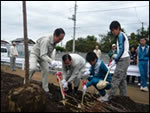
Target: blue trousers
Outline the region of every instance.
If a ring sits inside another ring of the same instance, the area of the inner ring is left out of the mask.
[[[106,92],[105,90],[108,90],[112,87],[111,84],[109,84],[103,89],[100,90],[96,87],[98,86],[96,86],[99,81],[100,79],[101,81],[101,79],[93,77],[88,77],[89,82],[90,82],[89,86],[92,85],[98,90],[96,91],[99,91],[100,95],[105,96]]]
[[[139,66],[138,64],[141,78],[141,86],[143,87],[147,87],[147,82],[148,68],[148,61],[139,61]]]

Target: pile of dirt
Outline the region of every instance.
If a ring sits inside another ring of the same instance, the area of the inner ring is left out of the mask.
[[[124,96],[115,96],[109,101],[111,102],[105,103],[96,102],[90,109],[86,110],[90,112],[95,112],[99,111],[104,112],[148,112],[149,110],[149,105],[136,103],[128,97]]]
[[[80,91],[79,91],[77,96],[71,95],[73,94],[66,95],[66,99],[67,101],[65,106],[60,102],[62,99],[62,98],[59,87],[52,84],[49,84],[50,93],[52,93],[52,96],[46,95],[43,96],[46,97],[46,102],[45,102],[43,111],[46,112],[119,112],[134,111],[138,112],[143,111],[148,112],[149,110],[149,105],[140,104],[136,103],[133,101],[128,97],[114,96],[110,102],[108,103],[102,103],[97,101],[96,99],[97,95],[93,95],[89,93],[86,94],[84,100],[84,105],[81,109],[77,107],[79,106],[78,105],[81,101],[82,96],[82,92]],[[8,111],[8,103],[7,98],[10,90],[11,90],[14,88],[23,87],[23,78],[20,77],[16,75],[1,73],[1,111]],[[22,99],[22,104],[26,103],[26,104],[29,108],[34,105],[27,104],[25,100]],[[41,82],[33,81],[31,82],[41,87]],[[26,111],[32,111],[27,108],[26,107]],[[29,94],[24,94],[24,96],[29,96]],[[39,108],[43,106],[41,105],[37,106],[39,107]]]
[[[29,112],[27,111],[36,112],[41,112],[45,109],[46,103],[46,95],[44,91],[39,85],[35,84],[32,83],[27,86],[17,88],[10,90],[8,96],[7,95],[8,110],[12,112]]]

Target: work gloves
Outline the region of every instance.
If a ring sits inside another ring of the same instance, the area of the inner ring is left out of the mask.
[[[58,62],[54,60],[52,60],[51,65],[53,67],[54,67],[58,66]]]
[[[64,78],[61,82],[61,83],[63,86],[66,81]]]
[[[83,75],[83,76],[87,76],[90,75],[90,71],[88,70],[84,72]]]
[[[64,78],[61,82],[63,88],[66,89],[68,88],[68,83]]]

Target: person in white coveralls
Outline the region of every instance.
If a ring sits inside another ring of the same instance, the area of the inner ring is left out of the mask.
[[[87,75],[90,74],[86,68],[86,63],[85,59],[81,56],[77,54],[65,54],[64,56],[63,54],[62,60],[63,76],[63,80],[61,82],[64,89],[69,89],[65,92],[69,93],[73,93],[76,97],[77,93],[80,83],[80,79],[85,76],[89,76]],[[72,81],[74,84],[74,92],[72,89]]]
[[[42,37],[35,42],[37,43],[33,46],[30,57],[30,72],[29,79],[30,81],[33,75],[36,70],[37,66],[37,63],[39,63],[42,73],[42,88],[43,88],[45,92],[49,92],[48,83],[48,75],[49,63],[50,65],[55,67],[57,64],[57,62],[51,58],[52,54],[52,53],[55,48],[56,44],[63,40],[63,39],[65,35],[65,33],[63,29],[61,28],[59,28],[55,30],[53,36],[46,36]]]

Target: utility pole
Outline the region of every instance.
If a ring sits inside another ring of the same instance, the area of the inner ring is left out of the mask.
[[[23,21],[24,35],[24,46],[25,50],[24,48],[25,52],[25,85],[27,86],[29,83],[29,57],[28,44],[27,28],[27,18],[26,5],[26,1],[24,1],[22,2],[23,8]]]
[[[76,30],[76,17],[77,5],[77,1],[75,1],[74,11],[74,15],[73,13],[72,18],[67,18],[73,20],[74,21],[73,34],[73,47],[72,51],[74,54],[75,50],[75,44]]]
[[[143,37],[144,25],[144,24],[145,23],[141,22],[142,26],[142,30],[141,33]]]

